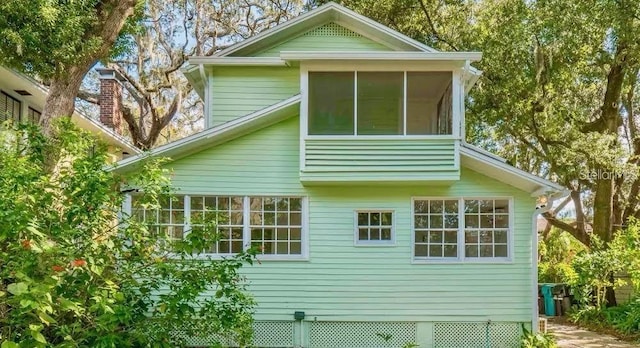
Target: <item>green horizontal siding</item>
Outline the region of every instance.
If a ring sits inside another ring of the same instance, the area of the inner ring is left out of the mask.
[[[299,123],[296,117],[254,133],[168,164],[174,172],[173,184],[187,193],[256,195],[267,194],[306,195],[309,201],[310,229],[310,261],[265,261],[243,269],[258,304],[256,320],[292,320],[294,311],[305,311],[308,320],[396,321],[516,321],[529,322],[531,317],[531,216],[536,202],[524,192],[468,169],[462,169],[461,180],[449,186],[374,184],[367,186],[327,187],[303,187],[299,177]],[[411,264],[411,198],[417,196],[456,196],[509,196],[514,198],[515,218],[515,236],[514,261],[508,264]],[[392,209],[396,215],[396,247],[354,247],[354,213],[356,209]]]
[[[456,149],[454,139],[387,139],[373,140],[363,137],[358,139],[331,140],[307,139],[304,146],[305,152],[305,165],[301,174],[301,180],[311,183],[317,182],[391,181],[420,180],[457,180],[459,173],[457,166],[455,153]]]
[[[210,79],[210,126],[216,126],[234,119],[257,111],[300,93],[299,80],[299,68],[273,67],[220,67],[212,71]]]
[[[392,49],[382,44],[372,40],[334,23],[330,23],[316,28],[284,42],[277,44],[258,53],[254,56],[274,57],[279,56],[281,51],[390,51]]]

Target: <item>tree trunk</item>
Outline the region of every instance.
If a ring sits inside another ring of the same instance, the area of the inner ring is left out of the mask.
[[[82,67],[75,67],[66,75],[62,78],[54,79],[51,83],[41,117],[40,124],[45,135],[50,136],[52,132],[51,123],[55,118],[64,117],[71,117],[75,110],[75,99],[80,87],[85,74],[90,69],[89,65]]]

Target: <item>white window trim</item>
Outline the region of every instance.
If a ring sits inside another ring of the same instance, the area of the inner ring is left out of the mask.
[[[354,247],[396,247],[396,214],[395,210],[389,209],[385,209],[374,208],[370,209],[358,209],[354,210]],[[358,213],[373,213],[371,212],[380,213],[392,213],[391,230],[391,240],[370,241],[363,241],[359,240],[359,234]]]
[[[307,196],[294,194],[274,194],[270,193],[260,194],[249,194],[215,193],[198,193],[176,192],[175,195],[184,195],[184,212],[185,216],[184,223],[184,235],[186,236],[191,229],[190,214],[191,216],[191,207],[190,200],[192,196],[236,196],[243,197],[243,251],[249,250],[251,244],[250,223],[250,214],[249,203],[250,197],[292,197],[301,198],[302,219],[301,224],[301,255],[265,255],[259,254],[256,256],[258,261],[309,261],[309,201]],[[192,259],[217,260],[232,257],[238,254],[228,253],[201,253],[192,256]],[[127,194],[123,203],[123,211],[130,217],[132,213],[132,194]],[[169,257],[175,257],[175,255],[169,254]]]
[[[461,197],[433,196],[416,196],[411,198],[411,263],[414,264],[458,264],[462,263],[477,264],[512,264],[514,260],[514,201],[513,197],[507,196],[465,196]],[[465,200],[507,200],[509,203],[509,222],[507,248],[507,257],[480,257],[468,258],[465,256],[464,239],[465,223],[463,206]],[[458,257],[445,257],[422,257],[416,258],[415,253],[415,200],[458,200],[458,213],[459,217],[458,232]]]
[[[361,139],[373,140],[384,139],[403,139],[407,138],[424,139],[460,139],[460,121],[464,107],[463,103],[464,99],[460,100],[458,96],[461,84],[461,69],[453,67],[422,66],[418,67],[407,66],[395,64],[391,65],[377,63],[371,68],[367,69],[360,65],[340,64],[336,66],[323,63],[319,65],[306,63],[300,66],[301,105],[300,114],[301,118],[300,127],[301,140],[314,139],[330,140]],[[309,72],[354,72],[354,135],[310,135],[308,127],[308,101],[309,95],[308,91],[309,77]],[[403,134],[377,135],[358,135],[357,99],[358,72],[403,72]],[[406,113],[407,85],[407,72],[430,72],[451,72],[452,76],[452,127],[451,134],[437,134],[411,135],[407,134],[407,117]],[[301,163],[305,163],[303,150],[301,152]],[[304,150],[304,141],[300,141],[300,147]]]

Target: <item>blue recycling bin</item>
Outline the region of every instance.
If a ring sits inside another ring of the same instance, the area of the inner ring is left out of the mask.
[[[555,316],[556,313],[555,308],[555,304],[553,292],[553,288],[555,287],[555,284],[544,284],[541,286],[541,290],[543,297],[544,301],[545,315],[550,316]]]

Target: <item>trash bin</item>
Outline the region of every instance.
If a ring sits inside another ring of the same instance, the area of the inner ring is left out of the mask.
[[[541,290],[544,300],[545,315],[550,316],[556,316],[555,303],[553,291],[555,284],[544,284],[541,286]]]

